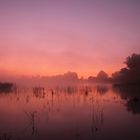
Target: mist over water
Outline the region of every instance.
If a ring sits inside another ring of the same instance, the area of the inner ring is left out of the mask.
[[[0,94],[0,139],[20,140],[33,139],[38,140],[42,139],[43,140],[47,139],[51,140],[60,139],[78,140],[77,139],[84,140],[97,139],[95,140],[109,139],[113,139],[117,140],[126,138],[132,140],[132,139],[139,140],[140,134],[139,135],[140,123],[140,111],[137,109],[140,107],[139,100],[140,99],[137,93],[138,91],[124,89],[111,87],[113,86],[109,84],[74,84],[62,85],[60,84],[52,86],[40,86],[20,87],[12,88],[9,92],[1,91]],[[130,96],[129,92],[134,92],[133,96]]]

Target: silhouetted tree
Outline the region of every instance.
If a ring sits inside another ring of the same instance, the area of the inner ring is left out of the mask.
[[[139,77],[140,73],[140,54],[132,54],[131,56],[127,57],[125,62],[126,66],[126,68],[122,68],[121,70],[114,73],[112,75],[113,78],[115,83],[122,84],[140,84],[140,75]]]
[[[136,53],[132,54],[132,55],[127,57],[125,63],[129,69],[140,69],[140,54],[134,54]]]
[[[104,71],[100,71],[97,75],[98,80],[99,79],[103,79],[103,80],[108,78],[107,72],[106,74]]]
[[[78,76],[76,72],[66,72],[68,73],[64,73],[63,77],[68,80],[77,80],[78,78]]]
[[[89,82],[97,82],[97,78],[93,76],[89,76],[88,79]]]
[[[96,77],[92,76],[89,76],[88,79],[89,82],[94,82],[101,83],[99,82],[103,83],[102,82],[106,83],[110,83],[112,80],[108,75],[107,73],[101,70],[97,75]]]
[[[108,76],[107,73],[103,72],[105,71],[100,71],[97,75],[97,80],[100,81],[107,81],[108,80]]]

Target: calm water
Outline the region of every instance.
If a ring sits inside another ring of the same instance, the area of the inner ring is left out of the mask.
[[[19,88],[9,93],[0,92],[0,140],[54,140],[58,139],[63,140],[105,140],[103,139],[112,140],[121,140],[125,139],[130,140],[140,140],[140,106],[139,95],[137,91],[117,88],[113,88],[107,85],[98,86],[90,85],[81,85],[77,86],[68,86],[46,87],[42,88],[38,87],[34,88]]]

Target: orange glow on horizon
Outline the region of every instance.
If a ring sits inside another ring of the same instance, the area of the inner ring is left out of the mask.
[[[97,1],[91,1],[89,2],[81,0],[80,2],[73,0],[69,1],[45,1],[37,3],[32,0],[29,2],[24,1],[22,2],[4,2],[0,1],[0,32],[1,30],[0,39],[0,73],[19,75],[53,75],[62,74],[68,71],[77,72],[80,78],[82,76],[87,77],[91,75],[96,76],[101,69],[110,75],[124,66],[125,58],[133,53],[140,53],[139,28],[140,19],[138,14],[139,8],[137,4],[132,5],[131,2],[123,5],[119,0],[118,4],[102,2],[103,4]]]
[[[110,67],[101,66],[103,67],[99,69],[99,68],[90,67],[88,71],[87,69],[89,68],[84,69],[77,68],[76,70],[75,68],[69,69],[68,70],[64,68],[59,69],[61,68],[53,68],[49,69],[45,67],[32,66],[32,64],[30,67],[25,65],[24,67],[14,67],[8,68],[10,67],[4,67],[9,70],[8,71],[6,70],[2,70],[0,71],[0,75],[4,74],[5,75],[12,75],[23,76],[21,75],[30,76],[38,76],[36,75],[43,76],[53,76],[66,73],[67,72],[72,71],[70,72],[75,72],[77,73],[79,78],[84,77],[84,78],[88,78],[90,76],[96,76],[100,70],[101,70],[105,71],[110,77],[112,74],[112,73],[118,70],[123,67],[124,67],[124,65],[120,66]]]

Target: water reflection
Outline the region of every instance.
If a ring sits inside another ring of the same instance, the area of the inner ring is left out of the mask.
[[[130,85],[132,86],[114,86],[113,88],[115,92],[119,94],[122,99],[126,101],[126,104],[125,104],[127,108],[127,110],[133,113],[134,114],[139,114],[140,112],[140,87],[138,86],[134,86]]]
[[[33,95],[38,98],[45,98],[45,88],[43,87],[34,87],[33,90]]]
[[[130,93],[130,95],[121,88],[113,88],[113,92],[110,85],[69,85],[67,86],[44,87],[38,86],[31,88],[18,87],[13,91],[8,94],[0,94],[0,139],[3,140],[22,139],[22,140],[33,139],[37,139],[35,140],[44,139],[54,140],[57,139],[67,139],[73,140],[77,139],[84,140],[90,140],[95,139],[99,140],[106,139],[115,139],[114,136],[117,135],[116,138],[125,138],[129,134],[121,133],[123,129],[130,131],[132,127],[135,128],[139,128],[138,124],[130,125],[130,127],[124,128],[126,121],[130,119],[128,114],[126,108],[122,108],[126,105],[128,110],[134,113],[139,113],[139,97]],[[132,135],[140,135],[136,132],[132,132]],[[116,114],[120,114],[120,118],[117,117]],[[115,130],[120,134],[115,134],[114,130]],[[134,100],[132,103],[130,99]],[[124,114],[126,118],[124,121]],[[131,116],[135,120],[136,119]],[[112,135],[111,137],[110,132]],[[132,136],[129,137],[132,138]]]
[[[12,140],[12,136],[10,134],[4,133],[2,134],[0,134],[0,140]]]
[[[8,93],[12,92],[14,88],[14,84],[12,83],[0,83],[0,93]]]
[[[102,95],[106,94],[107,93],[109,89],[108,86],[104,85],[100,85],[98,86],[97,87],[97,92]]]
[[[37,111],[30,112],[26,112],[25,110],[25,114],[27,115],[29,122],[29,127],[31,127],[32,131],[31,135],[32,134],[33,135],[37,134],[36,120],[37,116]]]

